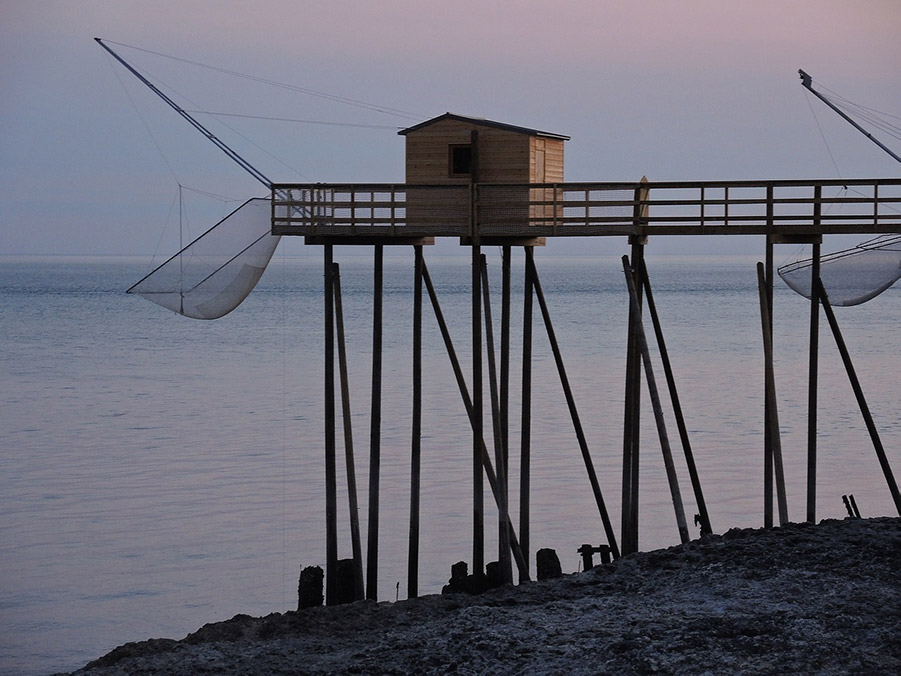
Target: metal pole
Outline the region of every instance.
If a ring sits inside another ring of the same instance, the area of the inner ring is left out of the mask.
[[[895,507],[901,517],[901,496],[886,454],[873,419],[846,345],[821,280],[816,279],[816,288],[833,334],[856,398],[869,433],[882,470],[894,502]]]
[[[524,280],[522,380],[521,445],[520,474],[520,535],[522,547],[528,565],[530,547],[530,487],[531,465],[531,407],[532,315],[533,285],[529,262],[529,255],[533,247],[524,247],[525,261]]]
[[[691,482],[699,513],[698,517],[700,522],[701,535],[712,533],[708,512],[694,458],[669,356],[665,341],[661,323],[658,315],[646,266],[642,263],[641,274],[649,311],[652,321],[668,388]]]
[[[684,510],[671,450],[666,430],[664,417],[651,361],[648,345],[642,323],[638,300],[637,288],[627,255],[623,257],[622,261],[630,296],[630,318],[635,327],[635,332],[639,345],[647,383],[654,413],[667,476],[675,513],[678,531],[683,544],[690,541]]]
[[[367,551],[367,574],[366,597],[372,600],[378,600],[378,557],[379,511],[380,457],[381,402],[383,271],[383,245],[375,245],[374,250],[373,334],[372,377],[372,392],[370,434],[369,501]]]
[[[527,259],[531,268],[532,280],[550,343],[580,449],[603,526],[614,558],[619,558],[619,552],[611,522],[609,518],[583,430],[552,323],[534,262],[533,251],[527,250]]]
[[[355,465],[350,398],[342,299],[340,281],[340,271],[338,263],[333,263],[333,281],[340,382],[342,409],[349,510],[354,570],[355,600],[361,600],[364,596],[364,587],[362,553],[355,469]]]
[[[326,604],[330,605],[336,603],[337,579],[337,504],[335,423],[334,360],[334,323],[333,254],[332,245],[324,245],[324,354],[324,413],[325,457],[326,507]]]
[[[413,247],[415,252],[414,275],[413,340],[413,364],[412,368],[413,390],[411,455],[411,494],[408,561],[408,598],[418,597],[418,571],[420,518],[421,446],[422,384],[422,276],[423,256],[421,244]]]

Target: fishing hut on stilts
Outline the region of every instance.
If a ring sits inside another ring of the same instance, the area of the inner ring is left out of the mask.
[[[816,519],[818,345],[821,310],[829,323],[896,510],[901,514],[901,496],[831,305],[861,303],[901,279],[901,178],[824,180],[564,182],[564,135],[448,113],[399,132],[406,139],[406,176],[404,184],[273,183],[98,39],[101,46],[234,161],[266,187],[270,198],[249,200],[128,290],[180,314],[210,320],[234,310],[259,281],[281,236],[297,236],[323,249],[323,390],[326,527],[326,604],[378,597],[382,404],[383,254],[385,245],[412,249],[413,301],[412,396],[407,597],[418,596],[423,369],[422,330],[426,295],[439,328],[471,429],[472,505],[472,571],[477,583],[487,577],[500,584],[530,580],[532,377],[533,316],[538,305],[606,543],[580,547],[587,568],[596,554],[613,559],[638,550],[641,389],[647,387],[680,541],[689,541],[688,521],[660,393],[665,382],[696,508],[695,521],[704,535],[712,529],[645,260],[645,247],[650,236],[746,235],[765,239],[765,260],[757,265],[764,362],[763,524],[779,524],[789,522],[775,385],[773,335],[774,246],[803,243],[811,247],[811,259],[779,268],[778,273],[794,289],[810,299],[806,521]],[[555,237],[626,237],[630,253],[621,259],[629,299],[622,429],[621,517],[618,539],[594,465],[540,278],[534,250]],[[340,267],[333,252],[337,244],[373,248],[372,351],[366,553],[364,560],[353,441]],[[454,344],[423,252],[439,238],[452,238],[471,251],[471,343],[463,348]],[[353,559],[338,560],[338,447],[339,400]],[[513,251],[522,248],[522,354],[511,354]],[[501,248],[500,335],[496,344],[485,245]],[[822,237],[835,234],[879,236],[851,250],[821,257]],[[520,420],[518,491],[510,480],[510,431],[512,419]],[[510,411],[510,361],[521,358],[520,411]],[[488,519],[496,520],[499,559],[486,566],[485,531]],[[659,384],[650,349],[653,336],[664,377]],[[463,373],[459,350],[468,349],[471,374]],[[518,497],[516,524],[510,516],[513,495]],[[486,479],[494,505],[483,504]],[[802,82],[810,89],[811,79],[802,71]],[[860,260],[870,272],[861,275]]]
[[[304,237],[307,244],[324,247],[324,371],[327,552],[326,601],[336,598],[337,570],[336,402],[335,377],[338,368],[345,425],[349,408],[338,265],[332,247],[351,244],[374,248],[373,347],[369,464],[367,558],[364,571],[355,493],[352,446],[345,447],[356,598],[377,598],[381,402],[382,266],[384,245],[413,248],[413,394],[409,542],[407,596],[418,596],[423,287],[439,326],[472,431],[472,569],[477,576],[485,574],[485,531],[488,512],[497,516],[499,552],[490,576],[505,583],[530,579],[530,461],[532,320],[537,299],[606,542],[580,551],[601,551],[615,558],[638,550],[638,532],[641,387],[646,382],[681,543],[689,542],[688,521],[660,393],[666,383],[702,535],[713,531],[643,253],[650,235],[758,235],[766,238],[765,260],[758,267],[765,378],[764,525],[773,526],[775,496],[780,524],[789,521],[779,434],[772,347],[774,244],[812,244],[810,334],[809,430],[807,520],[815,519],[817,351],[819,307],[827,313],[899,514],[901,507],[896,485],[819,278],[819,248],[823,235],[901,233],[901,180],[673,182],[566,183],[563,179],[564,135],[448,113],[399,132],[406,138],[406,182],[402,184],[273,184],[272,189],[272,234]],[[550,237],[589,237],[626,236],[631,253],[621,261],[630,300],[624,389],[621,521],[618,539],[594,467],[536,264],[535,250]],[[471,373],[467,382],[423,253],[439,237],[455,238],[471,250]],[[521,412],[518,524],[510,518],[509,427],[513,414],[509,409],[510,326],[512,251],[523,248],[522,351]],[[496,350],[484,245],[501,247],[501,309],[499,346]],[[656,339],[663,375],[659,385],[648,342]],[[823,189],[853,186],[854,196],[826,197]],[[486,479],[495,504],[488,510],[482,499]],[[824,214],[824,206],[845,206],[840,215]]]

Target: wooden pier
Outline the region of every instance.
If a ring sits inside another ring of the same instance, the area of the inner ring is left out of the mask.
[[[805,241],[828,234],[877,234],[901,232],[901,179],[851,179],[847,180],[717,181],[685,182],[472,184],[458,185],[360,184],[273,184],[272,189],[272,234],[305,236],[310,243],[403,243],[421,238],[458,237],[471,244],[499,239],[524,240],[543,237],[568,237],[682,235],[764,235],[782,239],[801,238]]]
[[[406,245],[413,249],[414,298],[413,415],[407,596],[418,596],[419,494],[421,415],[421,347],[423,284],[438,322],[473,432],[473,570],[478,577],[485,572],[483,480],[487,478],[497,511],[500,580],[512,583],[514,562],[520,582],[529,579],[531,385],[530,381],[533,299],[538,301],[602,525],[614,558],[638,550],[640,392],[642,376],[647,381],[680,539],[688,542],[686,516],[648,346],[649,336],[655,337],[663,360],[663,373],[673,406],[702,532],[713,532],[687,434],[644,259],[644,248],[650,236],[762,235],[765,260],[759,266],[761,320],[763,331],[765,385],[763,526],[774,526],[774,496],[778,505],[778,523],[788,522],[772,358],[773,245],[783,243],[811,243],[816,260],[823,236],[901,233],[901,179],[652,182],[644,180],[633,182],[374,184],[272,184],[272,234],[304,237],[307,244],[323,246],[325,286],[325,406],[327,602],[335,602],[337,557],[335,340],[343,351],[338,264],[333,261],[333,245],[370,245],[374,251],[373,344],[368,533],[365,589],[355,486],[348,482],[352,520],[355,598],[378,598],[379,469],[381,408],[381,292],[383,246]],[[626,236],[631,253],[623,261],[630,302],[624,405],[621,533],[617,540],[594,468],[535,263],[534,248],[554,237],[603,237]],[[440,238],[455,238],[472,250],[472,372],[468,385],[428,273],[423,247]],[[510,326],[510,251],[514,245],[525,248],[519,520],[515,525],[509,515],[511,489],[508,474]],[[807,521],[816,517],[816,415],[819,312],[826,299],[825,290],[811,297],[808,422]],[[495,348],[483,245],[502,246],[503,283],[499,350]],[[861,392],[858,399],[890,490],[901,515],[901,497]],[[342,409],[348,426],[350,405],[344,357],[340,358]],[[349,432],[345,436],[348,476],[352,479],[353,449]],[[654,326],[646,331],[642,316],[647,306]],[[820,289],[815,259],[811,288]],[[829,312],[830,324],[840,346],[842,337]],[[849,362],[849,375],[856,394],[860,389]],[[486,429],[491,431],[491,453],[486,442]]]

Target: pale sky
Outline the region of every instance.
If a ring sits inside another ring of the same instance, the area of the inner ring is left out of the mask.
[[[170,208],[181,184],[198,209],[190,227],[197,235],[228,209],[223,203],[198,196],[201,190],[241,201],[266,191],[105,54],[93,37],[368,104],[353,105],[248,80],[113,44],[122,56],[183,98],[179,102],[197,110],[368,126],[346,126],[227,117],[228,130],[207,114],[197,117],[273,181],[403,182],[404,142],[396,130],[449,111],[567,135],[566,180],[714,180],[898,176],[901,166],[801,88],[797,72],[802,67],[820,84],[859,104],[901,116],[901,3],[896,0],[763,0],[525,1],[303,0],[202,1],[196,0],[0,0],[0,254],[152,254],[160,247],[173,254]]]

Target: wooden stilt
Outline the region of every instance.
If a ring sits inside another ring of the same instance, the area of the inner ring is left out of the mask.
[[[554,356],[562,386],[593,493],[613,557],[619,558],[619,550],[590,454],[567,375],[540,282],[534,262],[533,252],[527,249],[527,258],[536,295]]]
[[[420,523],[421,445],[422,395],[422,270],[423,254],[421,245],[417,245],[413,248],[415,252],[414,275],[413,340],[413,355],[412,378],[413,384],[411,458],[411,491],[408,566],[408,580],[407,597],[413,598],[418,596],[419,537]]]
[[[622,482],[622,527],[623,555],[638,551],[639,481],[640,401],[640,355],[632,321],[628,322],[626,372],[624,407],[623,477]],[[632,253],[632,275],[636,275],[643,261],[644,247],[644,238],[634,236],[630,238]],[[642,290],[637,284],[639,308],[641,307]],[[638,191],[635,196],[640,199]],[[636,218],[641,218],[637,212]]]
[[[347,359],[339,264],[333,263],[334,310],[336,323],[344,440],[345,444],[345,459],[354,574],[355,600],[361,600],[364,596],[363,566],[357,491],[355,473],[355,463]]]
[[[774,441],[771,435],[774,428],[771,421],[776,412],[771,408],[770,383],[772,376],[772,368],[767,363],[767,341],[772,351],[773,327],[772,305],[773,301],[773,277],[774,272],[773,255],[773,236],[768,235],[766,241],[766,257],[764,279],[760,281],[760,271],[758,265],[758,281],[759,291],[764,295],[760,296],[762,325],[764,330],[765,362],[764,434],[764,528],[773,528],[773,447]],[[772,186],[768,186],[768,225],[772,227]],[[778,424],[775,428],[778,434]]]
[[[649,311],[652,321],[668,388],[674,411],[674,415],[679,433],[696,503],[699,511],[698,517],[700,524],[701,535],[712,533],[708,512],[694,458],[669,356],[662,328],[653,295],[649,277],[646,266],[642,263],[641,276]]]
[[[891,494],[897,512],[901,517],[901,496],[890,465],[854,367],[849,353],[825,290],[819,277],[815,287],[834,337],[853,390],[873,444],[879,462]]]
[[[506,463],[503,446],[500,398],[493,332],[493,324],[490,301],[490,290],[486,255],[481,254],[482,289],[483,295],[485,330],[485,341],[489,378],[489,388],[492,416],[495,463],[500,495],[500,507],[498,511],[499,532],[498,545],[498,560],[505,582],[512,583],[512,572],[507,524],[509,520],[509,515],[506,474]],[[509,572],[510,578],[506,579]]]
[[[380,456],[381,404],[382,346],[383,255],[383,244],[374,246],[373,334],[372,383],[370,432],[369,502],[368,521],[366,597],[371,600],[378,600],[378,557],[379,511]]]
[[[429,274],[427,266],[423,260],[423,280],[431,302],[456,380],[471,426],[475,428],[475,411],[456,352],[433,285]],[[479,444],[482,464],[495,500],[496,505],[500,508],[500,495],[498,481],[484,439],[480,437]],[[511,522],[508,521],[510,543],[521,580],[528,581],[528,573],[522,551]]]
[[[816,517],[816,486],[817,464],[817,398],[818,376],[818,339],[819,317],[819,295],[814,291],[820,270],[820,249],[822,245],[818,242],[813,244],[811,276],[810,327],[809,360],[808,405],[808,442],[807,465],[807,501],[806,518],[808,522],[815,523]],[[814,209],[819,210],[819,194]]]
[[[681,495],[665,424],[663,413],[652,365],[647,341],[642,322],[637,291],[637,287],[628,257],[624,256],[622,260],[630,296],[630,319],[634,326],[634,330],[644,366],[645,375],[653,408],[667,476],[676,518],[678,532],[683,544],[690,541]]]
[[[778,499],[779,524],[784,525],[789,522],[783,465],[778,413],[778,404],[776,396],[772,336],[772,310],[767,295],[768,281],[766,277],[764,264],[758,263],[757,267],[759,296],[764,349],[766,426],[765,433],[769,443],[771,458],[771,468],[775,468],[776,482],[776,491]],[[772,528],[772,494],[768,503],[770,511],[769,518],[770,523],[768,527]],[[770,489],[772,492],[772,476],[770,476]]]
[[[502,246],[502,280],[500,358],[499,406],[501,450],[503,459],[503,492],[507,509],[509,508],[509,403],[511,308],[511,246]],[[499,550],[507,553],[499,558],[502,568],[502,574],[506,582],[512,583],[512,562],[507,537],[502,545],[499,537]]]
[[[471,312],[472,326],[472,359],[473,451],[473,464],[472,468],[473,488],[473,575],[483,575],[485,571],[484,550],[484,510],[482,462],[480,444],[483,437],[483,414],[481,305],[481,246],[472,246],[472,308]]]
[[[326,604],[330,605],[336,603],[337,577],[337,501],[335,407],[334,374],[335,369],[334,354],[334,323],[333,254],[332,245],[324,245],[324,367],[324,410],[326,509]]]
[[[522,349],[522,392],[520,470],[520,535],[522,548],[528,565],[530,550],[530,487],[531,465],[531,372],[532,336],[532,309],[533,287],[529,262],[531,247],[524,247],[525,254]]]

